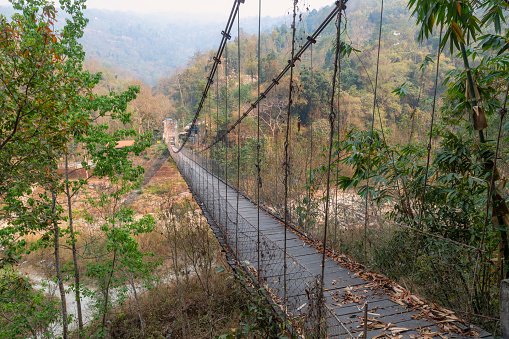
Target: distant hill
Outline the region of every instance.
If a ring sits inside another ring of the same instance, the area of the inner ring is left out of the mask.
[[[127,12],[92,9],[86,9],[85,14],[90,21],[82,41],[88,59],[94,59],[127,71],[134,77],[139,78],[152,85],[156,83],[157,79],[180,66],[185,66],[189,58],[199,50],[206,50],[218,47],[221,37],[220,33],[226,24],[225,18],[216,16],[212,18],[204,15],[192,17],[188,14],[178,13],[140,14]],[[257,29],[257,18],[242,19],[241,25],[246,33],[255,33]],[[284,18],[263,18],[263,30],[270,30],[284,22]],[[10,16],[13,12],[12,8],[0,5],[0,14]]]
[[[90,21],[85,31],[83,42],[87,57],[106,62],[119,68],[127,70],[135,77],[152,84],[160,77],[179,66],[185,65],[189,57],[193,55],[198,49],[209,49],[218,43],[222,24],[211,22],[207,23],[179,20],[169,17],[165,20],[162,15],[158,18],[145,15],[113,11],[91,9],[85,12]]]

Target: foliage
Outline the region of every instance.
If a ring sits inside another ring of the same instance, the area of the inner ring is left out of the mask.
[[[47,337],[51,337],[52,333],[48,330],[48,326],[58,318],[59,311],[57,307],[57,301],[51,297],[44,295],[43,291],[38,291],[33,288],[28,278],[22,276],[11,268],[5,268],[0,270],[0,311],[2,314],[0,321],[0,338],[24,338],[29,337],[34,338]]]
[[[96,163],[95,175],[104,176],[116,169],[119,174],[127,164],[125,158],[130,151],[138,153],[147,145],[142,136],[135,146],[122,150],[115,150],[115,142],[129,135],[134,136],[133,131],[119,131],[112,135],[107,133],[108,128],[106,124],[95,125],[96,116],[90,112],[96,111],[98,116],[105,116],[125,122],[129,122],[129,114],[125,113],[127,102],[134,98],[138,89],[134,87],[120,94],[111,93],[107,96],[92,95],[91,90],[100,81],[100,75],[94,75],[82,70],[81,62],[85,59],[82,48],[77,42],[87,22],[80,11],[83,6],[82,2],[69,3],[62,0],[62,8],[74,16],[60,32],[55,30],[54,24],[56,12],[54,7],[42,1],[28,4],[16,3],[15,7],[23,14],[15,14],[11,23],[2,17],[3,45],[2,79],[4,88],[0,102],[5,113],[1,117],[2,138],[0,152],[1,175],[0,194],[5,204],[3,208],[12,227],[2,228],[2,245],[7,249],[7,256],[12,257],[25,243],[17,237],[43,230],[50,223],[44,215],[50,203],[46,194],[33,195],[33,186],[56,190],[61,187],[61,179],[56,171],[58,159],[66,153],[69,142],[86,143],[88,152],[87,157]],[[26,205],[20,202],[25,195],[31,196]],[[84,184],[75,182],[77,186]]]
[[[18,2],[15,7],[22,13],[13,15],[13,20],[9,22],[6,18],[0,17],[2,53],[0,53],[2,71],[0,75],[2,86],[0,97],[0,108],[3,113],[0,120],[0,196],[5,204],[3,208],[12,226],[2,229],[2,245],[7,249],[7,257],[12,258],[17,245],[23,246],[23,242],[17,242],[12,234],[18,232],[21,236],[42,229],[48,225],[44,212],[49,204],[47,196],[40,194],[40,200],[30,198],[27,204],[20,203],[20,197],[32,194],[33,185],[48,187],[56,186],[58,179],[56,172],[56,161],[65,150],[65,145],[76,131],[81,127],[76,120],[68,118],[70,114],[78,104],[80,95],[88,95],[90,88],[86,77],[76,78],[74,73],[68,72],[68,68],[75,66],[67,57],[73,57],[68,37],[62,37],[54,31],[55,9],[52,5],[42,6],[42,2],[34,4],[42,7],[25,6]]]
[[[49,5],[39,13],[31,8],[22,8],[19,4],[16,9],[24,9],[23,14],[15,14],[9,23],[5,17],[0,18],[0,29],[2,33],[1,74],[2,90],[0,100],[1,108],[4,113],[0,118],[1,134],[0,148],[2,159],[1,197],[9,192],[9,186],[14,180],[14,172],[20,180],[18,184],[24,181],[45,183],[55,179],[51,170],[53,166],[52,160],[62,151],[74,128],[65,117],[78,101],[78,96],[72,94],[78,92],[88,92],[89,88],[83,79],[77,79],[66,73],[64,44],[54,30],[55,8]],[[44,171],[33,171],[37,168],[42,168]],[[33,153],[34,148],[39,151]],[[33,172],[38,176],[33,177]]]
[[[354,171],[352,175],[339,177],[338,185],[342,190],[355,189],[363,198],[369,189],[370,198],[379,205],[390,204],[394,207],[390,217],[394,220],[413,227],[421,223],[429,232],[469,244],[475,244],[480,241],[484,217],[483,208],[487,191],[489,175],[483,166],[485,159],[481,154],[489,153],[490,149],[488,145],[478,145],[474,139],[461,137],[445,130],[439,135],[441,139],[440,146],[433,151],[429,169],[426,174],[426,150],[417,145],[397,146],[390,147],[383,141],[380,132],[374,131],[372,138],[369,132],[351,130],[342,141],[334,145],[336,154],[340,154],[339,163],[353,167]],[[427,187],[424,195],[424,183],[427,177]],[[423,217],[420,221],[421,208]]]
[[[368,232],[373,241],[369,241],[370,247],[375,246],[368,259],[353,248],[344,247],[349,253],[356,254],[356,259],[367,263],[396,280],[412,280],[420,294],[454,308],[459,309],[468,304],[473,275],[472,267],[476,264],[477,257],[472,249],[478,247],[485,235],[487,251],[496,251],[503,242],[497,228],[484,229],[485,208],[490,174],[483,164],[494,153],[489,144],[480,144],[473,138],[453,133],[443,128],[437,135],[441,143],[431,153],[429,169],[427,169],[427,153],[425,148],[417,144],[388,146],[381,133],[352,130],[334,146],[335,157],[334,166],[345,165],[353,169],[352,174],[338,177],[337,186],[343,190],[353,190],[365,199],[368,191],[370,200],[388,211],[387,216],[396,225],[403,225],[402,229],[395,226],[393,231],[379,230],[376,236],[371,228]],[[482,281],[474,285],[474,300],[476,311],[493,314],[496,300],[485,289],[496,284],[497,269],[482,259],[481,266],[485,273]],[[319,171],[326,171],[323,166]],[[418,234],[411,229],[418,229]],[[362,238],[361,243],[368,241]]]
[[[274,315],[274,310],[267,303],[266,299],[258,295],[247,296],[247,301],[242,310],[240,325],[238,329],[232,329],[229,333],[216,337],[219,339],[230,339],[255,337],[270,338],[287,338],[283,335],[284,324],[281,324],[281,319]],[[235,288],[237,293],[245,293],[247,280],[241,273],[236,280]],[[263,293],[263,289],[259,292]]]
[[[82,69],[85,56],[79,40],[83,35],[88,20],[83,17],[84,1],[60,0],[60,7],[69,17],[61,30],[56,28],[56,8],[51,2],[34,0],[26,2],[12,2],[17,11],[9,22],[6,18],[0,17],[0,30],[3,35],[2,44],[2,89],[0,99],[1,110],[5,112],[0,119],[0,170],[2,177],[0,196],[4,213],[0,218],[8,224],[0,230],[0,237],[4,251],[3,262],[13,262],[26,248],[25,236],[34,235],[41,236],[31,247],[31,251],[39,246],[54,246],[56,279],[60,290],[63,317],[67,318],[65,295],[59,255],[61,233],[69,232],[71,238],[69,242],[73,249],[73,256],[76,296],[80,299],[79,266],[76,250],[72,216],[72,200],[90,178],[71,181],[67,180],[68,169],[67,160],[69,153],[75,152],[74,156],[81,157],[83,167],[88,171],[94,164],[93,175],[100,178],[108,177],[115,188],[109,193],[117,202],[137,184],[143,168],[133,168],[132,154],[139,155],[150,143],[151,135],[140,135],[122,126],[110,131],[109,122],[117,120],[121,125],[130,124],[130,113],[126,112],[128,103],[136,98],[140,87],[132,86],[117,94],[113,90],[105,95],[94,94],[93,89],[101,79],[101,74],[92,74]],[[136,255],[136,243],[113,232],[105,232],[109,235],[117,235],[118,245],[125,244],[121,257],[132,259],[123,263],[124,273],[135,279],[140,275],[148,275],[139,264],[140,257]],[[123,208],[119,214],[112,213],[107,221],[113,224],[125,222],[132,211]],[[128,137],[136,139],[134,145],[116,149],[117,142]],[[66,157],[66,178],[57,173],[59,159]],[[62,193],[67,196],[68,216],[64,217],[64,208],[56,196]],[[62,336],[67,339],[67,319],[64,319]],[[60,230],[60,224],[66,222],[70,227],[66,230]],[[78,310],[79,325],[82,330],[81,310]],[[106,192],[99,203],[106,203],[108,199]],[[154,224],[148,217],[142,223]],[[136,227],[134,233],[142,231]]]
[[[173,282],[166,283],[160,282],[152,289],[143,294],[140,299],[142,315],[145,320],[145,330],[143,335],[139,323],[138,314],[126,304],[119,308],[110,318],[111,322],[108,327],[110,337],[151,337],[155,338],[168,337],[185,337],[180,328],[188,322],[189,327],[186,337],[193,338],[206,336],[213,338],[217,335],[225,332],[239,325],[239,317],[245,300],[243,295],[238,294],[232,287],[235,283],[228,275],[213,273],[211,277],[210,291],[206,291],[195,276],[191,276],[189,281],[182,280],[182,288],[184,292],[184,316],[180,316],[178,311],[181,305],[178,297],[179,293],[177,285]]]
[[[299,99],[296,104],[296,113],[302,122],[307,125],[315,118],[323,118],[327,116],[326,114],[328,99],[331,91],[330,76],[324,71],[320,69],[311,71],[310,69],[305,68],[301,70],[300,77],[300,83],[297,85],[299,89]]]
[[[121,184],[111,194],[103,193],[99,201],[89,200],[93,208],[104,208],[106,212],[103,217],[101,228],[103,241],[96,240],[95,249],[90,255],[94,256],[98,259],[86,264],[85,275],[93,281],[93,289],[87,292],[96,299],[97,315],[103,319],[101,333],[105,334],[105,320],[114,304],[122,305],[128,296],[130,290],[136,297],[137,283],[142,282],[144,287],[150,287],[149,282],[153,280],[152,275],[160,262],[147,260],[147,257],[155,255],[151,252],[145,253],[140,251],[136,237],[153,231],[155,222],[151,215],[144,216],[140,220],[136,220],[132,208],[116,207],[123,194],[130,189]]]

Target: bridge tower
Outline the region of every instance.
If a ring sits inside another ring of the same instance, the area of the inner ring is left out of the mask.
[[[169,145],[175,145],[178,135],[178,124],[177,120],[168,118],[166,118],[163,122],[163,138],[166,144]]]

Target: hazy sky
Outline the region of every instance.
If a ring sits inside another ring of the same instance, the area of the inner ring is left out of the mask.
[[[208,13],[214,15],[224,15],[226,19],[233,5],[233,0],[88,0],[86,5],[90,8],[95,8],[130,11],[140,13],[182,12],[201,13]],[[262,16],[280,16],[287,15],[292,8],[293,4],[293,0],[262,0]],[[241,5],[241,16],[257,16],[258,12],[258,0],[245,0],[245,4]],[[309,6],[310,10],[314,8],[318,9],[324,6],[333,4],[334,0],[300,0],[299,5],[303,9]],[[9,5],[7,0],[0,0],[0,5]]]

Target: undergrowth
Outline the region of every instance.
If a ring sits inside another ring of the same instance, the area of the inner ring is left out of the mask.
[[[178,287],[176,283],[161,284],[145,293],[141,300],[141,312],[144,319],[144,330],[140,326],[139,316],[133,300],[129,300],[110,317],[108,329],[104,336],[111,338],[214,338],[224,339],[245,338],[290,338],[282,322],[264,298],[258,295],[250,293],[246,290],[246,283],[242,277],[236,279],[228,272],[218,273],[222,270],[217,270],[210,278],[209,291],[205,290],[196,276],[182,281],[183,304],[179,297]],[[86,337],[95,338],[99,330],[99,324],[92,324],[88,329]]]
[[[141,311],[145,322],[144,335],[141,328],[138,314],[132,301],[128,301],[125,305],[117,310],[117,314],[111,317],[108,330],[110,338],[190,338],[215,337],[238,326],[244,297],[231,288],[232,278],[215,273],[211,278],[209,294],[203,288],[196,277],[190,277],[188,282],[181,285],[185,302],[181,305],[177,285],[173,283],[160,285],[146,293],[141,299]]]

